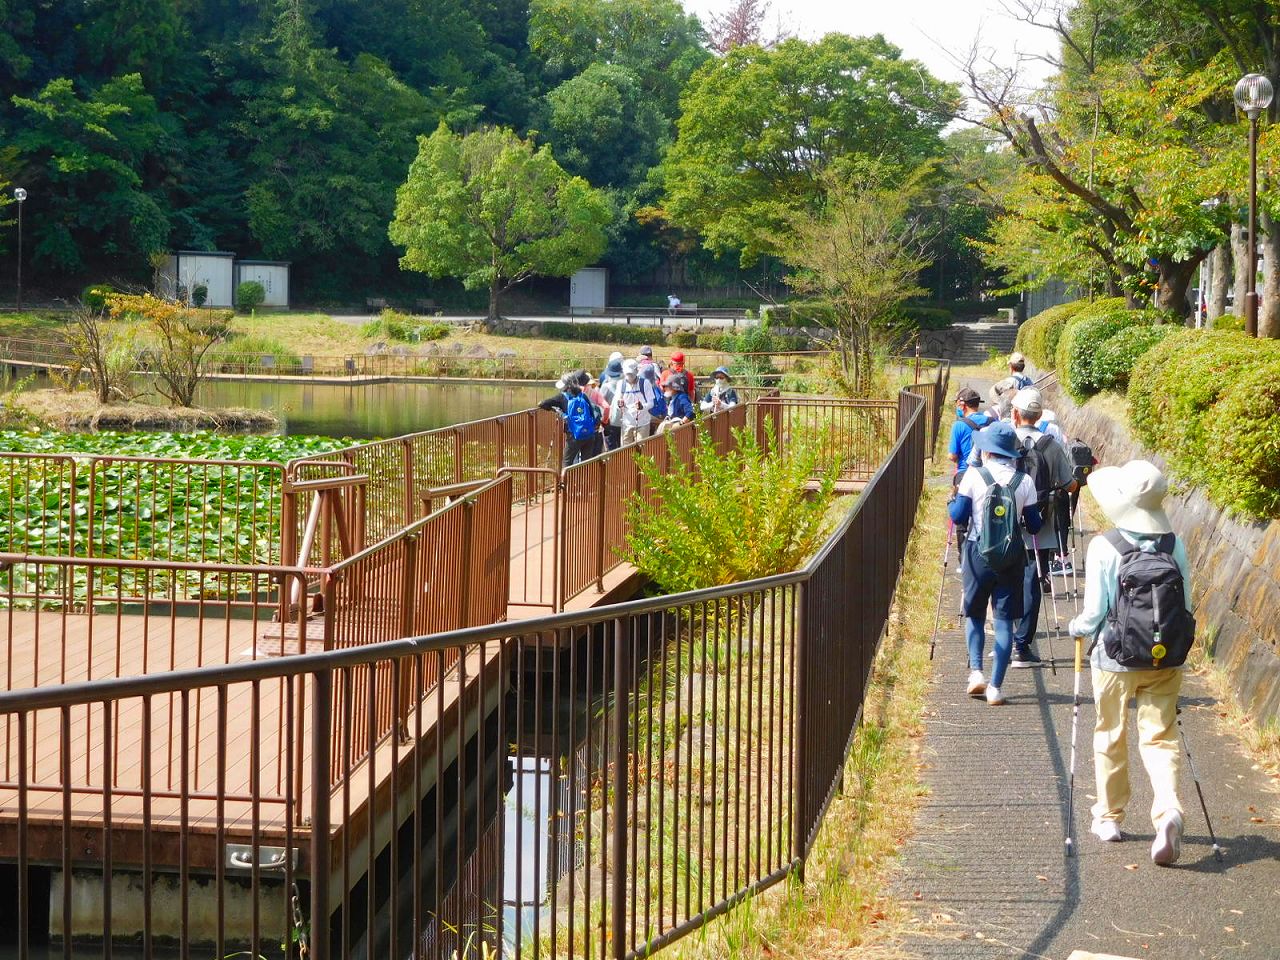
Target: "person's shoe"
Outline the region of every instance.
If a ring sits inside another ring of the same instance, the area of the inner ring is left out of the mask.
[[[1070,576],[1073,572],[1073,566],[1070,560],[1051,560],[1049,567],[1051,574],[1057,576]]]
[[[970,697],[981,697],[987,689],[985,678],[980,670],[973,670],[968,677],[967,692]]]
[[[1042,663],[1041,659],[1034,651],[1029,643],[1025,644],[1015,644],[1011,658],[1011,662],[1014,667],[1021,668],[1028,668],[1033,667]]]
[[[987,685],[985,691],[985,696],[987,704],[992,706],[1003,705],[1005,701],[999,687],[992,685]]]
[[[1122,840],[1122,835],[1120,826],[1115,820],[1103,820],[1095,819],[1092,824],[1091,831],[1100,841],[1107,842],[1118,842]]]
[[[1156,835],[1151,848],[1151,860],[1158,865],[1171,865],[1179,859],[1183,825],[1182,816],[1175,811],[1163,816],[1156,829]]]

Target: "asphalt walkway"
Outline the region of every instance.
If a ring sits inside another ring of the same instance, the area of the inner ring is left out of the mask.
[[[1130,706],[1131,777],[1133,793],[1122,843],[1102,844],[1088,832],[1094,792],[1091,746],[1093,713],[1087,666],[1083,675],[1074,818],[1077,855],[1068,859],[1064,852],[1073,675],[1070,644],[1064,633],[1052,643],[1058,666],[1055,676],[1047,662],[1054,615],[1046,609],[1037,646],[1046,663],[1040,668],[1010,669],[1003,688],[1008,703],[998,708],[966,696],[967,658],[959,620],[960,582],[953,552],[926,716],[924,752],[926,796],[905,851],[896,889],[914,915],[901,945],[904,955],[921,958],[1068,958],[1075,950],[1133,958],[1273,960],[1280,957],[1280,795],[1219,722],[1219,707],[1203,681],[1189,672],[1182,693],[1184,725],[1224,858],[1216,862],[1188,766],[1184,763],[1180,792],[1187,815],[1181,861],[1175,867],[1159,868],[1151,863],[1150,789],[1136,754],[1134,711]],[[1061,623],[1064,628],[1075,604],[1059,595]]]

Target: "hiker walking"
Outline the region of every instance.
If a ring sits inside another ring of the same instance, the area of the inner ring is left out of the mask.
[[[958,392],[956,398],[956,421],[952,424],[950,437],[948,443],[948,457],[955,466],[953,485],[958,486],[965,471],[969,466],[974,447],[973,440],[975,434],[995,422],[989,414],[978,412],[981,401],[980,395],[970,387],[963,387]]]
[[[665,419],[658,425],[657,433],[661,434],[693,420],[695,414],[683,380],[688,374],[681,373],[667,379],[662,388],[667,410]]]
[[[1177,790],[1181,759],[1177,726],[1177,703],[1182,681],[1182,668],[1194,639],[1189,570],[1185,548],[1162,506],[1169,484],[1159,468],[1144,460],[1133,460],[1121,467],[1104,467],[1090,473],[1088,487],[1114,529],[1091,539],[1086,556],[1086,584],[1083,608],[1069,626],[1072,635],[1091,640],[1090,666],[1096,710],[1094,749],[1097,800],[1092,809],[1092,833],[1109,843],[1123,839],[1121,829],[1129,796],[1126,704],[1136,698],[1140,755],[1154,792],[1150,818],[1155,829],[1150,858],[1158,865],[1172,864],[1179,858],[1184,816]]]
[[[566,433],[562,461],[562,469],[593,456],[599,427],[602,417],[584,392],[584,385],[587,379],[586,371],[577,371],[566,375],[556,383],[557,393],[539,403],[540,409],[557,411],[563,420]]]
[[[988,395],[989,407],[985,412],[995,420],[1008,421],[1011,416],[1011,407],[1012,399],[1018,389],[1015,381],[1011,378],[1006,378],[995,383],[990,389]]]
[[[1059,505],[1076,486],[1071,465],[1064,448],[1052,437],[1039,429],[1043,406],[1040,392],[1033,388],[1023,388],[1016,393],[1011,404],[1015,432],[1023,452],[1022,470],[1032,478],[1042,519],[1041,529],[1035,533],[1024,531],[1024,542],[1029,556],[1023,572],[1023,614],[1015,626],[1012,660],[1014,667],[1030,667],[1042,661],[1032,646],[1035,638],[1042,597],[1052,560],[1060,553]]]
[[[970,671],[966,690],[971,697],[985,697],[990,706],[1004,703],[1001,687],[1010,662],[1014,624],[1023,614],[1023,568],[1027,559],[1019,522],[1034,534],[1040,529],[1041,521],[1033,479],[1019,469],[1020,447],[1013,426],[998,422],[977,433],[973,441],[981,453],[981,463],[965,471],[948,511],[957,528],[968,526],[963,545],[964,595],[963,600]],[[982,673],[986,613],[990,606],[994,621],[994,662],[989,683]]]
[[[615,390],[612,402],[611,423],[618,426],[620,433],[620,444],[624,446],[636,443],[650,435],[650,425],[657,392],[653,383],[639,376],[637,363],[633,359],[623,362],[623,380]]]
[[[1008,356],[1007,366],[1009,371],[1008,379],[1014,382],[1016,391],[1032,386],[1034,382],[1030,376],[1025,373],[1026,357],[1020,352],[1015,352]]]
[[[641,347],[636,358],[639,376],[651,384],[653,388],[655,397],[654,404],[650,411],[651,417],[648,428],[650,436],[654,435],[661,421],[665,419],[667,412],[666,400],[659,384],[660,369],[653,357],[653,351],[651,346],[646,345]]]
[[[621,444],[621,428],[613,415],[614,406],[613,402],[624,379],[622,354],[616,351],[611,357],[600,380],[599,392],[603,402],[602,406],[605,412],[603,431],[605,448],[609,450],[617,449]]]
[[[684,391],[691,403],[696,401],[696,389],[694,373],[685,366],[685,355],[680,350],[672,353],[670,366],[663,370],[659,378],[659,387],[664,388],[674,377],[683,374]]]
[[[731,384],[731,377],[726,367],[720,366],[713,371],[713,386],[700,403],[700,409],[707,413],[716,413],[737,405],[739,401],[738,394]]]

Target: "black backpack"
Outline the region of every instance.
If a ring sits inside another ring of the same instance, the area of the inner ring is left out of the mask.
[[[1085,485],[1089,474],[1097,462],[1090,446],[1079,439],[1070,441],[1068,451],[1073,467],[1073,475],[1078,484]]]
[[[1195,639],[1195,620],[1185,605],[1185,580],[1172,555],[1175,543],[1174,534],[1166,534],[1159,539],[1155,553],[1144,552],[1124,538],[1117,529],[1105,534],[1107,541],[1121,554],[1116,599],[1100,635],[1107,655],[1124,667],[1150,668],[1177,667],[1185,662]]]
[[[1038,506],[1051,502],[1055,494],[1052,475],[1048,458],[1044,455],[1049,446],[1057,441],[1051,436],[1042,434],[1026,447],[1023,455],[1022,470],[1032,478],[1036,488]]]

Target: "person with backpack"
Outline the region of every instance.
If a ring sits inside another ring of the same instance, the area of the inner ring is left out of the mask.
[[[959,390],[956,397],[956,421],[952,424],[950,437],[948,443],[948,458],[956,465],[953,477],[953,486],[958,486],[964,473],[969,466],[972,452],[974,448],[973,439],[977,433],[995,422],[992,417],[978,410],[981,403],[980,395],[970,387],[964,387]]]
[[[695,415],[683,378],[686,374],[682,373],[674,377],[668,378],[662,388],[667,410],[665,419],[658,425],[657,433],[661,434],[693,420]]]
[[[601,414],[584,391],[587,376],[584,370],[565,375],[557,384],[557,394],[538,403],[541,409],[557,411],[563,419],[566,433],[562,461],[562,469],[594,456]]]
[[[663,388],[672,378],[683,375],[684,391],[687,395],[691,403],[696,402],[696,387],[694,373],[685,366],[685,355],[680,350],[671,354],[671,365],[661,372],[658,383],[659,387]]]
[[[1068,626],[1073,636],[1091,639],[1090,666],[1096,712],[1094,750],[1097,798],[1092,810],[1092,833],[1105,843],[1119,841],[1129,795],[1126,703],[1136,698],[1140,755],[1153,789],[1151,820],[1156,832],[1149,855],[1156,865],[1170,865],[1179,859],[1184,816],[1177,790],[1181,759],[1177,726],[1177,705],[1186,658],[1195,639],[1195,621],[1191,611],[1191,584],[1186,551],[1162,506],[1169,484],[1160,469],[1145,460],[1133,460],[1120,467],[1104,467],[1090,473],[1088,487],[1113,529],[1092,539],[1087,550],[1085,598],[1081,612]]]
[[[619,387],[615,389],[612,402],[611,422],[620,428],[620,444],[624,446],[636,443],[650,435],[650,425],[657,392],[653,383],[639,376],[637,363],[633,360],[623,362],[623,379]]]
[[[1034,535],[1028,532],[1023,535],[1028,557],[1023,573],[1023,613],[1014,630],[1012,662],[1014,667],[1031,667],[1041,662],[1032,645],[1035,639],[1045,580],[1050,574],[1050,564],[1061,552],[1059,517],[1059,505],[1076,488],[1072,468],[1064,449],[1053,437],[1040,431],[1039,422],[1043,409],[1041,394],[1034,388],[1023,388],[1016,393],[1011,404],[1014,429],[1023,452],[1022,469],[1034,482],[1037,502],[1043,522],[1040,530]]]
[[[1008,357],[1007,365],[1009,372],[1009,380],[1014,382],[1016,391],[1033,386],[1034,382],[1030,376],[1025,373],[1026,357],[1020,352],[1015,352]]]
[[[604,414],[603,432],[605,449],[610,450],[618,449],[621,444],[621,427],[613,417],[614,400],[624,379],[622,354],[615,352],[609,361],[599,383],[599,388]]]
[[[998,422],[978,433],[973,441],[981,453],[981,463],[965,471],[948,512],[957,528],[968,527],[962,545],[964,584],[963,607],[970,671],[966,689],[970,697],[985,697],[989,705],[1004,704],[1001,688],[1011,658],[1014,622],[1023,615],[1023,568],[1027,559],[1021,527],[1035,534],[1042,523],[1033,479],[1019,469],[1021,452],[1013,426]],[[989,684],[982,673],[987,607],[991,608],[994,621],[994,662]]]
[[[731,384],[731,377],[727,367],[719,366],[713,372],[713,387],[703,398],[700,403],[701,412],[713,414],[737,405],[739,401],[738,394]]]

